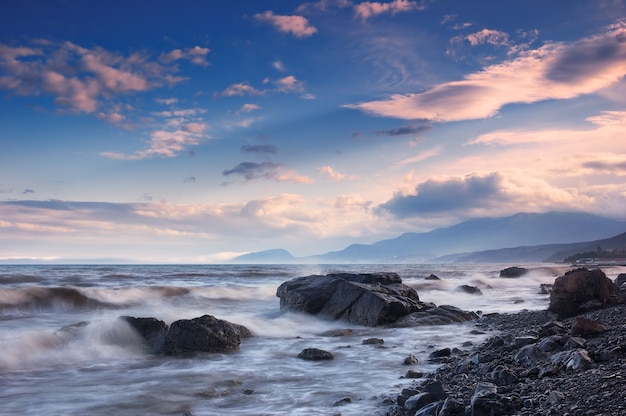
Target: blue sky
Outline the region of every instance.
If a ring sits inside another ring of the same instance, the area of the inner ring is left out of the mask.
[[[129,259],[148,262],[221,262],[237,254],[281,247],[300,257],[340,249],[353,242],[369,243],[410,231],[426,231],[476,217],[556,210],[589,212],[626,220],[626,6],[624,1],[379,1],[242,1],[216,2],[27,0],[0,4],[0,259]]]

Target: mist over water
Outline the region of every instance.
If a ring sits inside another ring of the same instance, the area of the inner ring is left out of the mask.
[[[420,360],[412,369],[428,372],[436,367],[428,362],[428,356],[435,348],[460,347],[466,340],[478,345],[488,334],[471,334],[474,323],[396,329],[359,327],[306,315],[280,312],[276,289],[282,283],[294,277],[335,272],[398,272],[404,282],[417,290],[422,301],[447,304],[474,311],[504,312],[547,307],[548,297],[539,293],[540,283],[550,283],[570,267],[554,265],[532,265],[530,274],[518,279],[498,279],[499,270],[510,265],[363,265],[329,266],[305,265],[271,266],[210,265],[206,266],[0,266],[0,414],[93,415],[179,415],[189,410],[195,415],[341,415],[375,414],[383,409],[382,400],[387,395],[392,397],[412,381],[400,377],[409,369],[401,363],[411,353]],[[193,318],[206,314],[247,326],[256,336],[242,340],[240,350],[226,354],[203,354],[186,358],[149,355],[142,350],[140,337],[118,316],[155,317],[169,324],[175,320]],[[312,347],[333,351],[335,360],[312,363],[295,358],[302,349]],[[331,329],[352,329],[351,334],[337,338],[320,335]],[[463,283],[480,288],[482,297],[457,290]],[[364,338],[384,338],[384,348],[361,344]],[[611,279],[624,269],[603,269]],[[442,280],[423,280],[433,272]],[[353,401],[337,406],[347,396]]]

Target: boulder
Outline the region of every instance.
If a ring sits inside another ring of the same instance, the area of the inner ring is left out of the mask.
[[[164,349],[165,354],[171,355],[192,352],[223,352],[239,348],[243,332],[244,336],[250,332],[244,327],[240,325],[233,324],[227,321],[218,319],[210,315],[204,315],[204,316],[192,319],[185,319],[176,321],[171,324],[168,332],[165,338]]]
[[[315,348],[308,348],[301,351],[296,357],[306,360],[314,361],[323,360],[330,360],[334,359],[334,355],[331,352]]]
[[[151,353],[159,353],[163,351],[165,340],[168,330],[167,324],[163,321],[153,318],[146,318],[126,316],[122,316],[119,318],[127,323],[141,336],[144,341],[143,348]]]
[[[550,295],[550,303],[548,310],[557,314],[561,319],[575,316],[581,312],[581,306],[593,300],[597,300],[600,306],[604,305],[612,294],[615,292],[615,287],[612,281],[599,269],[589,270],[585,268],[579,268],[566,273],[555,280],[552,291]]]
[[[277,290],[277,295],[280,299],[280,307],[282,311],[296,311],[314,314],[331,319],[341,319],[357,325],[372,326],[393,323],[402,316],[432,307],[432,305],[420,302],[417,292],[412,288],[402,283],[400,277],[395,273],[360,274],[338,273],[337,274],[315,275],[295,278],[280,285]]]
[[[470,294],[481,295],[483,294],[481,290],[478,287],[464,284],[465,285],[461,285],[456,288],[456,291],[464,292]]]
[[[625,284],[626,282],[626,273],[620,273],[616,278],[614,282],[614,283],[618,288]]]
[[[515,278],[523,276],[529,272],[529,270],[525,268],[521,267],[511,267],[501,270],[501,271],[499,275],[501,278]]]

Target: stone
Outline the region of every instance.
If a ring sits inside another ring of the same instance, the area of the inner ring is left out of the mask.
[[[481,290],[477,287],[468,285],[459,285],[456,290],[462,292],[470,294],[481,295],[483,294]]]
[[[562,366],[567,370],[571,370],[576,371],[589,369],[593,364],[593,360],[589,356],[587,351],[583,349],[575,349],[573,350],[565,351],[554,354],[550,358],[550,360],[553,365]]]
[[[521,267],[510,267],[502,270],[500,272],[499,276],[502,278],[517,278],[526,275],[529,271],[528,269]]]
[[[425,280],[442,280],[439,277],[434,274],[432,274],[426,277],[425,276]]]
[[[451,349],[449,348],[444,348],[432,352],[429,356],[431,358],[438,358],[447,357],[451,356]]]
[[[210,315],[204,315],[204,316],[192,319],[185,319],[176,321],[171,324],[164,343],[164,352],[169,355],[196,352],[223,352],[236,349],[240,346],[242,326],[232,324],[227,321],[218,319]]]
[[[581,312],[581,306],[587,302],[593,300],[598,300],[600,305],[604,305],[612,294],[616,292],[615,284],[599,269],[589,270],[585,268],[579,268],[566,273],[555,280],[550,298],[550,303],[548,310],[557,314],[562,319],[575,316]]]
[[[453,399],[455,398],[447,397],[444,401],[442,406],[437,416],[463,416],[465,413],[465,407],[463,402]]]
[[[588,336],[598,334],[607,330],[607,327],[602,322],[582,317],[576,317],[571,329],[572,335]]]
[[[418,410],[434,401],[432,396],[428,392],[423,392],[410,397],[405,401],[404,406],[405,410],[410,412]]]
[[[434,400],[442,400],[446,397],[446,393],[443,387],[441,382],[437,380],[434,380],[427,383],[423,386],[423,390],[431,395]]]
[[[153,318],[142,318],[127,316],[122,316],[119,318],[129,324],[141,337],[144,341],[143,348],[150,353],[161,353],[163,350],[168,329],[167,324],[163,321]]]
[[[315,348],[307,348],[300,352],[296,357],[306,360],[314,361],[325,360],[330,360],[334,359],[334,355],[331,352]]]
[[[614,284],[618,287],[620,287],[626,283],[626,273],[620,273],[616,278],[614,282]]]
[[[354,324],[368,326],[375,326],[392,323],[408,314],[433,307],[420,301],[417,292],[412,288],[404,284],[396,273],[361,274],[336,273],[323,276],[315,275],[295,278],[280,285],[277,291],[277,295],[280,299],[280,308],[284,311],[299,311],[317,315],[331,319],[342,319]]]
[[[406,365],[413,365],[418,363],[418,359],[413,355],[412,354],[410,355],[404,359],[403,364]]]
[[[365,345],[377,345],[379,346],[384,344],[384,340],[379,338],[370,338],[362,341],[362,344]]]

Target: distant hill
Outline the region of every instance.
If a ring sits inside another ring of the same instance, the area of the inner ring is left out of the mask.
[[[520,213],[509,217],[472,219],[450,227],[441,228],[425,233],[405,233],[396,238],[382,241],[369,245],[352,245],[343,250],[310,257],[317,262],[340,263],[350,262],[389,263],[422,262],[450,254],[492,250],[508,247],[535,246],[539,245],[560,244],[601,239],[626,231],[626,222],[619,221],[585,213],[548,212],[540,214],[534,213]]]
[[[542,261],[566,250],[581,250],[588,245],[626,231],[626,222],[584,213],[549,212],[547,213],[520,213],[508,217],[472,219],[450,227],[440,228],[424,233],[405,233],[396,238],[380,241],[369,245],[353,244],[342,250],[313,256],[296,258],[284,250],[270,250],[238,257],[232,261],[249,263],[255,261],[274,262],[273,253],[279,253],[278,260],[285,263],[418,263],[434,261],[467,262],[493,262],[499,259],[503,262]],[[562,261],[565,255],[557,261]]]
[[[236,263],[261,264],[280,264],[296,262],[296,257],[292,256],[287,250],[281,249],[271,249],[263,251],[250,253],[238,256],[230,261]]]

